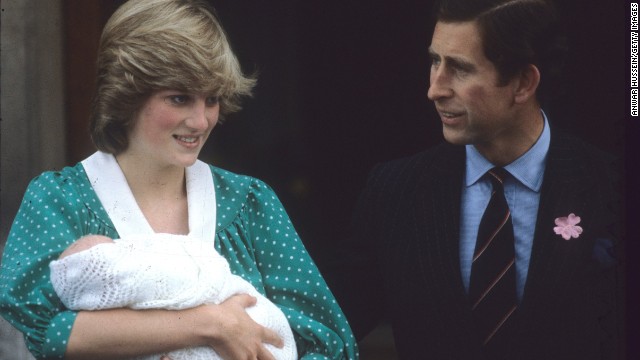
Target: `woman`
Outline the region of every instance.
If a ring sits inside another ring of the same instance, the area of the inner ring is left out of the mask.
[[[280,346],[282,341],[274,333],[252,321],[245,311],[256,299],[247,295],[236,295],[218,305],[205,305],[183,310],[143,310],[120,309],[76,312],[66,309],[54,292],[48,276],[48,264],[59,256],[70,244],[86,235],[102,235],[115,239],[127,234],[142,233],[163,233],[211,237],[217,251],[226,258],[235,274],[240,275],[279,307],[286,316],[293,331],[300,359],[352,359],[357,357],[354,338],[343,314],[296,233],[278,198],[268,186],[256,179],[231,173],[197,161],[198,154],[220,117],[239,109],[239,98],[250,94],[254,81],[243,76],[218,22],[206,4],[195,0],[131,0],[118,9],[105,26],[98,55],[98,80],[91,120],[92,139],[100,151],[80,163],[57,172],[46,172],[31,182],[10,232],[3,258],[0,276],[0,313],[24,334],[28,348],[37,358],[118,358],[167,352],[188,347],[210,346],[224,359],[273,359],[264,344]]]

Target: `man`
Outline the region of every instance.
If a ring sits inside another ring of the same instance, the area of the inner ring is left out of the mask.
[[[609,159],[596,149],[556,129],[541,108],[540,99],[549,90],[564,48],[552,5],[542,0],[444,0],[439,4],[435,28],[429,51],[432,60],[428,98],[433,101],[443,124],[444,143],[414,156],[378,165],[372,172],[356,210],[348,265],[333,286],[348,319],[360,338],[386,315],[393,328],[397,351],[401,359],[598,359],[619,357],[620,324],[616,254],[617,222],[614,187]],[[497,225],[487,225],[490,214],[496,207],[502,211]]]

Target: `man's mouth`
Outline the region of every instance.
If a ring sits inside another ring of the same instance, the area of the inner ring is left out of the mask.
[[[439,114],[443,117],[448,118],[454,118],[462,116],[465,113],[461,112],[456,112],[444,111],[438,110]]]

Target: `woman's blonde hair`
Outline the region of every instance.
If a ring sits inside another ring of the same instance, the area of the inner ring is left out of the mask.
[[[241,97],[250,96],[255,80],[244,75],[212,8],[202,1],[196,0],[130,0],[119,8],[111,17],[103,30],[98,53],[98,74],[96,91],[92,107],[90,128],[92,139],[99,150],[117,155],[128,148],[128,132],[142,105],[155,90],[170,89],[218,97],[220,105],[220,117],[239,110]]]

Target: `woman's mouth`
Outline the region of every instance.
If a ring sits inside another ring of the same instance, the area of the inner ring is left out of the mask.
[[[191,143],[195,142],[197,139],[197,137],[191,137],[179,136],[175,135],[177,136],[173,136],[177,139],[184,142]]]
[[[199,136],[189,136],[173,135],[174,138],[182,145],[190,148],[195,147],[197,146],[200,138]]]

